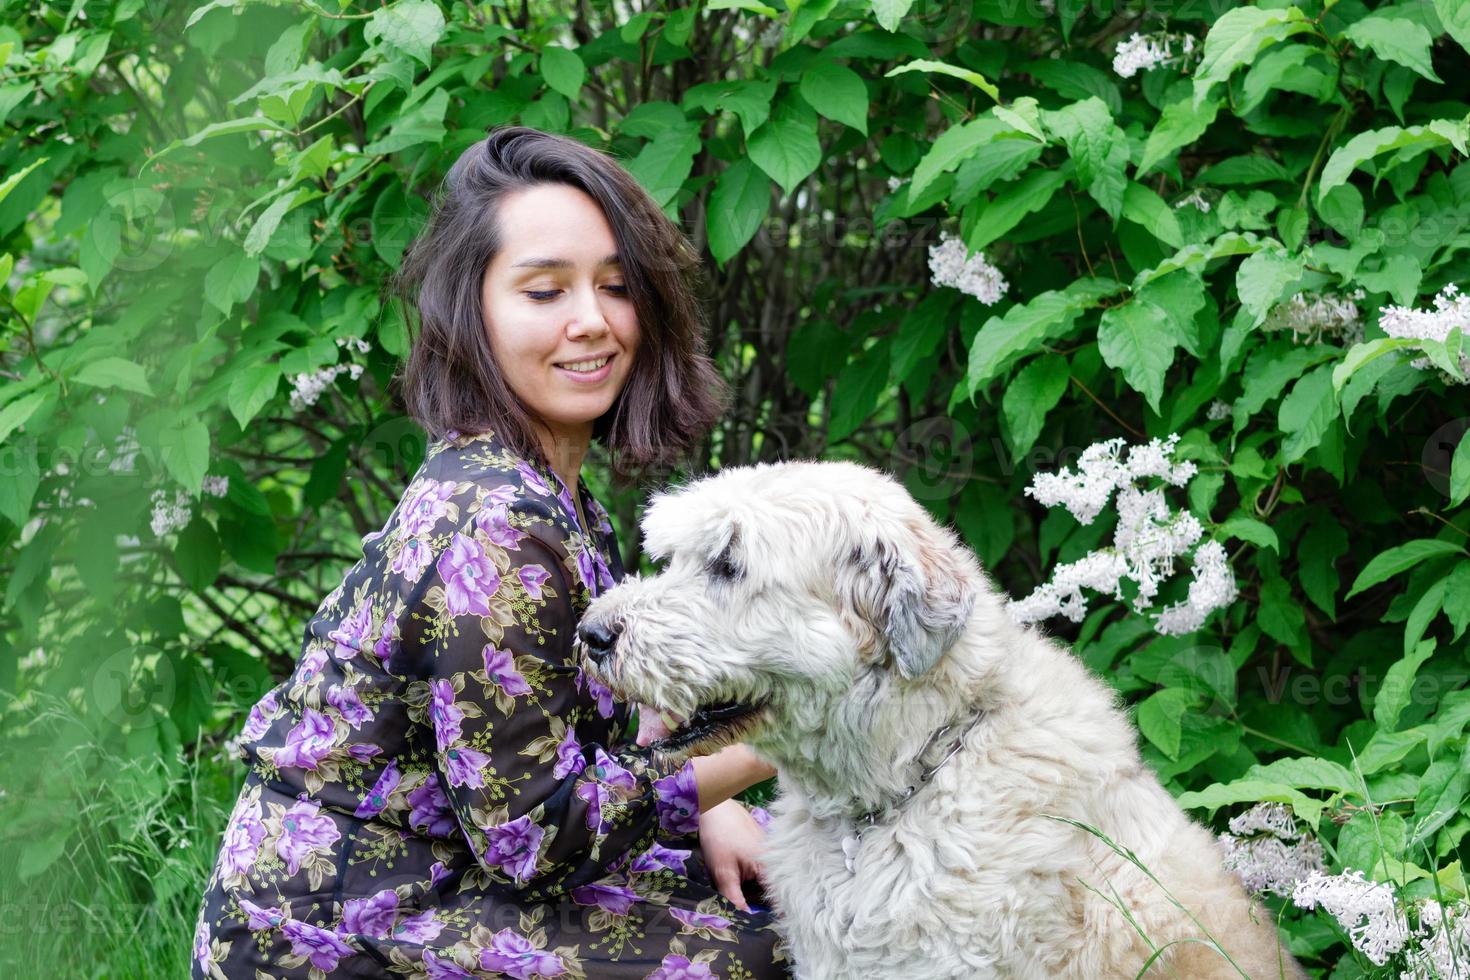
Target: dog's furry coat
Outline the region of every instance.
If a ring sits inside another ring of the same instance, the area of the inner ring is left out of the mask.
[[[650,553],[671,559],[665,573],[629,579],[594,603],[582,620],[614,631],[616,648],[595,670],[623,696],[682,713],[730,699],[763,707],[701,750],[741,739],[779,768],[779,795],[773,805],[765,874],[801,978],[897,978],[1131,978],[1162,948],[1147,975],[1200,978],[1305,976],[1279,943],[1269,916],[1224,868],[1212,834],[1186,816],[1140,759],[1132,726],[1114,694],[1060,645],[1035,628],[1014,625],[972,554],[889,477],[856,464],[802,462],[733,469],[654,499],[643,524]],[[915,760],[932,731],[953,722],[958,732],[976,709],[985,714],[930,782],[863,834],[852,872],[841,844],[854,830],[853,817],[902,794],[921,768]],[[1066,820],[1084,823],[1135,854],[1168,893],[1103,840]],[[1217,940],[1239,970],[1207,942]]]

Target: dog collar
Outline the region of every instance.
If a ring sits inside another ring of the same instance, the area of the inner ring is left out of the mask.
[[[886,804],[868,811],[854,818],[854,832],[845,836],[842,843],[847,870],[851,873],[855,871],[858,849],[863,833],[876,824],[880,817],[901,806],[932,778],[959,750],[965,737],[985,715],[984,709],[978,711],[963,731],[952,740],[944,756],[939,762],[923,771],[915,782],[909,785],[903,793]],[[954,728],[955,723],[951,722],[932,732],[917,755],[915,760],[921,760],[933,744]]]

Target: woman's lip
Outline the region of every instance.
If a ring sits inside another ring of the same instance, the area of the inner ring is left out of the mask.
[[[613,361],[616,355],[609,355],[606,363],[600,368],[591,372],[579,372],[570,370],[557,365],[552,365],[565,377],[574,382],[584,384],[596,384],[607,378],[610,374]]]

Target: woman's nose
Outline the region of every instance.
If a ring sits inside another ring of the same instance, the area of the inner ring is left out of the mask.
[[[609,327],[595,288],[577,291],[577,300],[573,310],[572,318],[568,325],[568,336],[575,338],[599,336],[608,332]]]

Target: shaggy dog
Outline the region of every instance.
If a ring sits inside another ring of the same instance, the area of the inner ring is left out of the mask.
[[[622,696],[688,719],[654,747],[697,755],[740,740],[780,770],[764,866],[770,894],[801,978],[1030,978],[1094,980],[1138,975],[1201,978],[1306,976],[1279,944],[1271,918],[1224,868],[1213,835],[1187,817],[1140,759],[1132,728],[1115,695],[1064,648],[1034,628],[1015,625],[972,554],[889,477],[854,463],[796,462],[732,469],[653,499],[642,524],[649,552],[669,562],[656,577],[629,577],[590,606],[578,631],[592,673]],[[1147,873],[1108,842],[1133,852]]]

